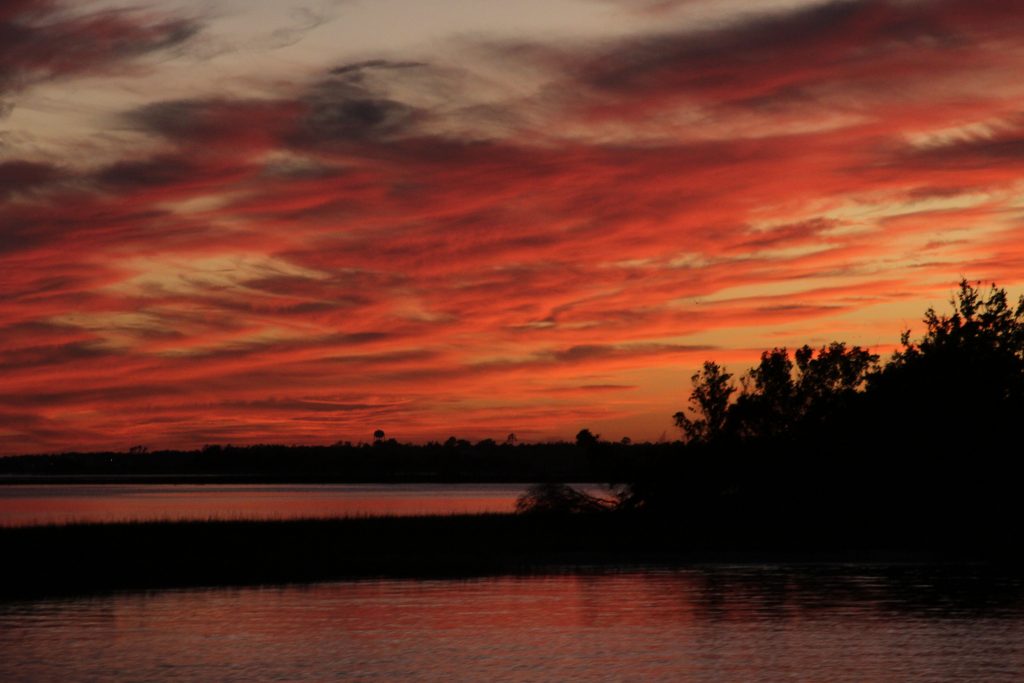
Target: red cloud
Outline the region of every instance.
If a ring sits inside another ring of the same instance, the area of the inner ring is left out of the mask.
[[[378,425],[402,439],[493,436],[513,431],[524,438],[571,437],[580,427],[631,424],[650,430],[652,413],[665,415],[660,427],[632,438],[656,438],[685,401],[691,369],[710,356],[740,369],[765,346],[843,339],[884,349],[961,275],[1018,285],[1024,264],[1016,188],[1022,159],[1017,74],[1024,63],[1019,17],[1000,2],[867,2],[834,4],[746,20],[698,34],[679,32],[573,48],[503,46],[505,58],[544,63],[552,87],[508,104],[513,125],[495,134],[470,94],[449,83],[454,101],[444,113],[395,94],[388,79],[437,83],[444,75],[425,63],[372,61],[325,71],[324,77],[261,100],[224,97],[158,101],[126,113],[119,123],[151,137],[153,145],[100,167],[12,160],[0,166],[0,369],[0,451],[202,444],[206,442],[322,442],[363,438]],[[56,20],[70,45],[43,47],[35,2],[0,9],[0,20],[35,41],[7,81],[72,74],[65,55],[78,54],[82,72],[108,68],[172,40],[174,23],[119,13]],[[86,45],[86,35],[106,30],[123,37]]]

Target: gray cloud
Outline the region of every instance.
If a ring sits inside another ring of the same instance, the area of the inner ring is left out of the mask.
[[[41,163],[15,160],[16,161],[0,162],[0,199],[27,192],[46,185],[62,177],[62,172],[53,165]]]
[[[168,49],[186,42],[200,31],[201,27],[197,22],[186,20],[153,21],[131,11],[112,10],[77,16],[65,15],[56,4],[47,0],[14,0],[0,7],[0,94],[15,92],[34,83],[57,78],[101,72],[119,62],[131,60],[139,56]]]

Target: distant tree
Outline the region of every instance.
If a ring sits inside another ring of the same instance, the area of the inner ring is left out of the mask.
[[[375,443],[379,443],[383,441],[386,435],[382,429],[378,429],[374,431],[373,436]]]
[[[509,433],[506,438],[505,443],[508,445],[515,445],[517,441],[517,437],[516,437],[515,433]]]
[[[736,388],[731,384],[732,375],[716,363],[711,361],[705,361],[701,370],[692,376],[693,389],[689,401],[693,417],[682,411],[675,413],[673,417],[676,426],[680,428],[690,442],[709,442],[724,434],[730,399]]]
[[[632,444],[632,439],[628,436],[623,436],[620,442],[620,444],[624,446],[628,446]]]
[[[585,428],[576,433],[576,445],[585,448],[595,446],[598,442],[601,435],[594,435],[589,429]]]

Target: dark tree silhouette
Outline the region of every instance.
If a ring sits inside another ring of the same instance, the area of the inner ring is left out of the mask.
[[[877,370],[878,356],[858,346],[848,347],[845,343],[834,342],[817,350],[807,345],[795,350],[793,361],[786,348],[777,348],[762,353],[760,363],[742,378],[742,391],[735,404],[728,410],[729,429],[742,438],[776,437],[809,427],[808,422],[830,421],[849,407],[856,394],[865,388],[869,377]]]
[[[793,363],[785,347],[762,352],[759,365],[749,370],[741,379],[742,389],[735,405],[728,409],[729,429],[740,437],[771,436],[787,432],[792,427],[797,411],[797,390],[793,377]]]
[[[869,376],[878,370],[878,356],[858,346],[847,347],[846,343],[832,342],[829,346],[820,348],[817,352],[806,345],[797,350],[794,354],[798,373],[797,382],[797,392],[806,406],[818,401],[830,401],[837,397],[847,396],[864,388]]]
[[[994,398],[1014,398],[1020,396],[1019,376],[1024,366],[1024,295],[1013,308],[1009,303],[1007,293],[993,284],[986,297],[967,281],[962,279],[957,293],[950,302],[954,309],[952,314],[939,314],[931,307],[925,314],[926,331],[921,340],[912,343],[909,330],[901,336],[902,348],[895,353],[886,371],[897,373],[927,364],[934,368],[941,366],[958,381],[972,376],[996,392]]]
[[[380,429],[376,429],[373,434],[374,441],[377,443],[381,443],[384,439],[386,435],[384,431]]]
[[[578,447],[589,448],[595,446],[599,441],[601,435],[594,435],[589,429],[585,428],[576,433],[576,443]]]
[[[732,375],[713,361],[705,361],[702,370],[690,377],[694,387],[689,400],[690,405],[695,417],[691,417],[682,411],[675,413],[673,417],[676,426],[682,429],[688,440],[692,442],[704,443],[712,441],[724,433],[730,398],[736,389],[731,383]]]
[[[730,403],[736,389],[724,369],[709,360],[693,378],[694,388],[689,400],[691,413],[675,413],[675,422],[697,448],[683,450],[691,456],[653,466],[633,487],[635,506],[687,515],[709,514],[799,526],[809,517],[819,517],[845,533],[871,533],[900,539],[917,534],[966,539],[1007,532],[1009,521],[1019,519],[1019,444],[1013,431],[1024,411],[1024,296],[1013,306],[1005,290],[992,286],[986,291],[964,279],[951,300],[952,310],[943,314],[931,308],[924,315],[925,333],[915,341],[907,331],[891,360],[880,368],[878,356],[863,348],[836,342],[816,349],[805,345],[791,353],[783,347],[763,352],[759,364],[742,376],[740,394]]]
[[[909,331],[902,334],[901,347],[882,371],[872,378],[870,385],[872,414],[867,418],[878,428],[891,432],[893,442],[912,456],[903,460],[930,461],[929,472],[945,468],[950,474],[939,489],[951,484],[961,458],[971,457],[973,467],[965,468],[963,478],[976,477],[975,488],[1006,486],[1000,477],[1013,481],[1015,460],[1006,454],[1020,451],[1010,430],[1024,412],[1024,298],[1011,306],[1006,291],[992,285],[987,292],[963,279],[951,301],[952,313],[940,313],[931,308],[924,315],[925,332],[919,340],[912,340]],[[904,480],[913,475],[904,472]]]

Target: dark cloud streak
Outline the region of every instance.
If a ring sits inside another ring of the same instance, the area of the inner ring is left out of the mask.
[[[196,21],[153,18],[140,13],[123,10],[111,10],[83,15],[71,15],[64,10],[62,4],[48,0],[15,0],[0,7],[0,96],[8,95],[38,82],[78,75],[91,75],[117,68],[124,62],[140,56],[172,48],[184,43],[198,33],[201,27]]]

